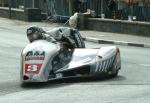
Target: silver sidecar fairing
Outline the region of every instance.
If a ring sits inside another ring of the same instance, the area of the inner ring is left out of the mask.
[[[105,73],[113,75],[117,75],[118,71],[121,67],[120,53],[119,48],[118,48],[114,46],[102,47],[98,49],[75,49],[71,54],[71,55],[67,52],[65,50],[64,54],[68,54],[70,55],[66,55],[70,57],[69,62],[64,62],[66,58],[58,59],[54,59],[60,55],[61,47],[56,43],[51,43],[44,40],[38,40],[28,45],[24,48],[24,49],[21,56],[22,56],[21,65],[21,78],[22,82],[45,82],[51,79],[66,77],[75,76],[91,76],[100,75],[101,73]],[[55,66],[52,66],[56,63],[54,62],[57,62]],[[63,65],[59,65],[63,63]],[[59,62],[55,61],[58,60]]]
[[[100,49],[75,49],[74,53],[73,51],[72,59],[69,64],[68,64],[62,68],[56,71],[56,76],[60,77],[71,76],[94,76],[99,75],[103,73],[113,75],[117,75],[118,71],[121,67],[120,52],[118,48],[114,46],[109,46],[105,47],[101,47]]]
[[[34,41],[34,42],[27,45],[22,52],[21,59],[22,57],[21,65],[22,69],[21,70],[21,80],[24,82],[43,82],[48,81],[49,75],[50,70],[52,69],[51,64],[52,58],[56,55],[57,55],[58,52],[60,48],[59,47],[59,46],[53,43],[48,42],[44,40],[36,40],[38,41]]]

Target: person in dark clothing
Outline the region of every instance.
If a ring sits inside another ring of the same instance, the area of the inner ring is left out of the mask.
[[[117,7],[117,4],[116,0],[109,0],[108,7],[110,14],[110,18],[111,18],[115,19]]]
[[[80,0],[75,0],[74,3],[75,12],[80,12],[81,10],[81,6],[80,8],[81,2]]]

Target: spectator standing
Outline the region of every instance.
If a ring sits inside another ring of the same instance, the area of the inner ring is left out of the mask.
[[[115,19],[116,19],[116,14],[117,8],[117,4],[116,0],[109,0],[108,6],[110,18]]]
[[[74,3],[75,12],[79,12],[77,13],[81,12],[81,1],[79,0],[75,0]]]

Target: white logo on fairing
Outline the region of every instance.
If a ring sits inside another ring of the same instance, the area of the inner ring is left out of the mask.
[[[29,65],[27,71],[28,72],[36,72],[38,70],[38,66],[36,65]]]

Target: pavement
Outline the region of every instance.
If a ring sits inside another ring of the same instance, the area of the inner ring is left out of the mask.
[[[80,32],[84,39],[84,40],[97,43],[102,44],[113,44],[117,45],[134,46],[141,47],[150,48],[150,37],[141,36],[125,34],[114,33],[104,32],[95,31],[87,30],[81,30]],[[37,26],[42,27],[46,30],[48,30],[55,27],[63,26],[63,24],[54,23],[48,22],[27,22],[15,20],[12,20],[4,18],[0,18],[0,24],[1,22],[0,28],[6,29],[5,28],[6,26],[8,30],[8,28],[11,29],[9,30],[14,29],[18,31],[23,32],[21,31],[23,28],[24,32],[23,33],[25,34],[27,28],[32,25],[39,25]],[[19,29],[16,29],[17,28]]]
[[[97,43],[102,44],[110,44],[121,45],[130,46],[143,47],[150,48],[150,37],[140,36],[125,34],[113,33],[103,32],[95,31],[91,31],[87,30],[89,31],[80,31],[80,32],[85,40],[88,41]]]
[[[36,24],[47,29],[48,29],[58,26],[54,24],[35,22],[34,23],[18,21],[6,19],[0,19],[0,24],[1,22],[0,29],[0,103],[58,103],[98,103],[96,102],[103,103],[150,103],[150,68],[150,58],[149,48],[143,48],[127,46],[118,46],[121,52],[121,57],[122,67],[117,78],[97,78],[95,79],[91,78],[87,78],[83,79],[77,78],[65,80],[63,79],[41,84],[32,84],[26,87],[20,86],[20,78],[19,80],[20,74],[20,54],[22,50],[28,41],[25,34],[27,27],[31,25]],[[107,36],[102,33],[94,31],[80,31],[85,38],[89,34],[94,35],[94,33],[100,35],[105,35],[100,38]],[[85,42],[88,48],[99,48],[104,45],[88,42]],[[113,39],[108,37],[105,39]]]

